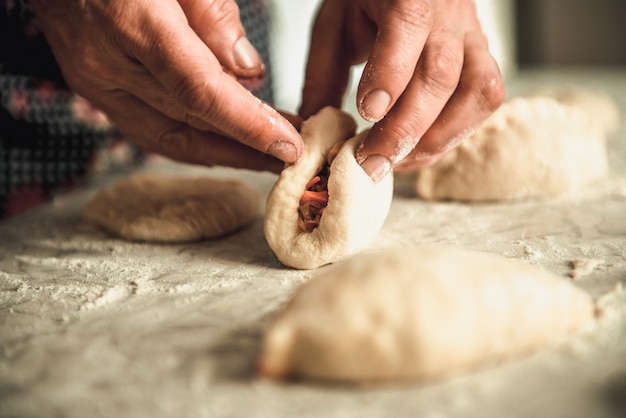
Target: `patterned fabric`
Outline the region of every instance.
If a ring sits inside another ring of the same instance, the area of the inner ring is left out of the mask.
[[[144,154],[123,138],[105,116],[85,100],[69,91],[44,36],[37,30],[31,13],[22,0],[0,0],[0,218],[10,216],[51,198],[57,194],[75,186],[88,175],[125,166],[142,163]],[[251,41],[266,64],[266,76],[259,80],[246,80],[241,83],[263,100],[273,103],[268,30],[269,18],[265,0],[237,0],[243,24]]]
[[[101,144],[115,137],[115,130],[108,122],[105,116],[96,110],[86,101],[50,81],[23,76],[0,74],[0,200],[0,215],[8,216],[49,198],[56,193],[69,187],[88,172],[88,168]]]
[[[236,0],[240,10],[240,17],[248,38],[258,51],[265,65],[265,76],[259,80],[251,82],[242,80],[241,83],[254,93],[259,98],[269,103],[274,103],[273,88],[273,81],[270,62],[270,47],[269,38],[270,18],[266,0]]]

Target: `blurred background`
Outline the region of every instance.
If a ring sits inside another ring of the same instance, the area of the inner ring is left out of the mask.
[[[532,65],[558,66],[626,66],[626,0],[515,0],[515,6],[517,49],[517,59],[521,67]]]
[[[626,0],[476,0],[476,4],[484,29],[490,40],[490,48],[499,63],[505,78],[512,77],[518,70],[538,66],[553,67],[626,66]],[[310,24],[320,0],[271,0],[273,25],[272,36],[272,58],[274,67],[276,102],[279,107],[289,110],[297,109],[309,39]],[[349,100],[345,102],[347,108],[354,107],[353,102]],[[353,77],[353,89],[359,78]],[[356,68],[357,74],[362,68]]]

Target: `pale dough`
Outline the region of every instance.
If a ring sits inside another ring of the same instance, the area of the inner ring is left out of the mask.
[[[578,108],[583,111],[588,127],[609,134],[616,130],[620,123],[620,113],[616,104],[610,96],[604,92],[575,86],[564,86],[547,85],[538,87],[526,91],[522,96],[531,97],[549,97],[553,98],[563,105]]]
[[[311,269],[341,260],[367,247],[379,232],[388,214],[393,194],[393,175],[389,174],[375,185],[355,160],[355,151],[367,132],[354,136],[356,125],[354,119],[346,113],[331,107],[326,107],[303,123],[301,131],[305,146],[304,154],[298,162],[284,169],[267,198],[264,226],[265,237],[270,247],[280,261],[287,266],[302,269]],[[325,163],[331,150],[338,143],[344,143],[331,164],[328,185],[328,204],[321,218],[319,226],[311,232],[302,232],[298,225],[298,213],[299,203],[307,184],[320,170]]]
[[[416,186],[417,195],[430,200],[440,200],[491,201],[564,195],[573,192],[605,175],[608,170],[606,142],[606,131],[609,123],[591,123],[586,110],[579,106],[566,105],[550,97],[518,97],[505,104],[481,125],[473,135],[435,164],[419,171]]]
[[[301,286],[267,331],[259,364],[260,372],[271,377],[306,377],[315,379],[360,382],[405,379],[421,380],[442,378],[533,352],[545,346],[557,343],[592,320],[594,316],[594,305],[588,294],[561,278],[524,263],[489,254],[442,247],[424,247],[409,249],[387,250],[357,256],[328,270]]]
[[[239,181],[204,177],[168,177],[151,174],[138,174],[122,180],[98,192],[86,205],[83,210],[83,219],[125,239],[155,242],[178,242],[220,237],[235,231],[251,222],[258,215],[260,198],[257,192],[249,186]]]

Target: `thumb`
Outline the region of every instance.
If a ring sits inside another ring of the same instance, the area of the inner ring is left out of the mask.
[[[245,78],[259,77],[263,75],[264,69],[260,56],[248,39],[240,19],[239,9],[234,0],[178,0],[188,20],[191,27],[198,36],[208,47],[224,67],[238,77]]]
[[[348,83],[350,68],[349,56],[345,50],[345,45],[343,33],[345,10],[342,1],[338,7],[332,2],[324,2],[319,11],[313,27],[304,84],[302,92],[302,101],[299,111],[300,116],[307,118],[325,106],[330,105],[341,108],[342,99]]]

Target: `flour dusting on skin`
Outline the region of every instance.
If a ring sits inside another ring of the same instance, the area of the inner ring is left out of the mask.
[[[394,155],[391,161],[394,165],[406,158],[415,147],[418,141],[417,141],[410,137],[404,137],[406,138],[401,138],[397,141],[396,146],[394,150]]]
[[[467,139],[471,137],[475,132],[475,128],[469,128],[464,130],[449,140],[444,147],[442,152],[447,152],[455,148]]]
[[[424,167],[432,164],[438,160],[444,155],[458,146],[475,133],[475,128],[468,128],[450,139],[439,149],[428,151],[415,151],[411,157],[410,161],[406,161],[406,165],[405,168]],[[398,163],[403,164],[402,160],[418,145],[419,141],[414,141],[410,138],[405,138],[404,140],[399,142],[396,148],[398,155],[393,161],[394,165]],[[410,145],[411,148],[407,150]]]

